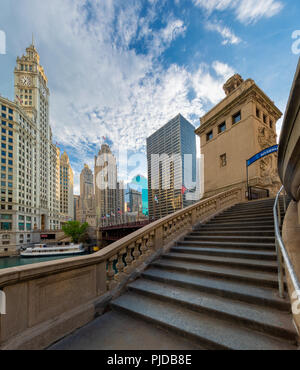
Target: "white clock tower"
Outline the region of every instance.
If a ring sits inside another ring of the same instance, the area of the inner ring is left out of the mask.
[[[43,230],[55,228],[59,221],[59,201],[57,197],[59,182],[57,171],[57,163],[55,162],[57,157],[57,148],[52,142],[52,134],[49,119],[49,102],[50,92],[48,88],[48,81],[43,68],[40,64],[40,58],[33,41],[32,43],[26,50],[26,54],[17,59],[16,67],[14,71],[15,81],[14,85],[15,89],[15,102],[20,105],[35,124],[37,131],[37,145],[36,166],[39,178],[37,191],[41,217],[40,223]]]

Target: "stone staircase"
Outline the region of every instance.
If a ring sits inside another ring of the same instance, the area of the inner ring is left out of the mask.
[[[190,348],[211,349],[262,350],[297,350],[297,333],[293,325],[290,302],[279,298],[278,288],[273,215],[272,211],[274,200],[269,199],[239,204],[217,216],[207,223],[199,225],[188,235],[171,248],[170,252],[151,264],[139,279],[129,284],[125,293],[111,303],[112,315],[140,322],[140,329],[135,334],[134,349],[146,348],[142,344],[148,328],[157,328],[190,344]],[[88,328],[80,329],[74,337],[69,338],[55,349],[73,348],[80,347],[80,330],[86,330],[86,335],[92,331],[101,332],[101,323],[104,319],[100,318],[98,323],[94,323]],[[148,349],[167,349],[161,347],[158,331]],[[112,345],[112,349],[124,349],[124,345],[120,347]],[[283,205],[281,200],[281,209],[283,213]]]

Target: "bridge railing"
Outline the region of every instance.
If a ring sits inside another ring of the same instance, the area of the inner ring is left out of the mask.
[[[94,319],[96,315],[101,314],[111,299],[120,293],[125,284],[150,263],[153,258],[157,257],[169,248],[173,242],[191,230],[193,226],[210,218],[222,211],[244,200],[244,189],[236,188],[207,199],[203,200],[189,207],[150,224],[103,249],[96,254],[0,270],[0,289],[6,294],[7,302],[6,315],[0,315],[0,349],[37,349],[44,348]]]

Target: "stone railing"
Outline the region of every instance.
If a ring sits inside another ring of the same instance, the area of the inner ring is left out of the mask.
[[[202,201],[153,223],[129,235],[97,253],[91,255],[0,270],[0,289],[6,294],[6,315],[0,315],[0,349],[37,349],[44,348],[94,319],[98,315],[102,314],[111,299],[121,293],[126,284],[144,270],[150,262],[169,249],[173,243],[187,233],[199,222],[203,222],[244,199],[243,189],[236,188]]]
[[[286,266],[285,271],[286,271],[289,294],[291,299],[292,305],[297,305],[300,299],[300,293],[296,291],[295,279],[290,278],[294,275],[300,282],[300,58],[296,72],[290,95],[280,136],[278,159],[279,174],[286,191],[292,199],[285,216],[282,231],[282,237],[285,249],[289,257],[292,269]],[[300,314],[294,314],[295,323],[300,334]]]

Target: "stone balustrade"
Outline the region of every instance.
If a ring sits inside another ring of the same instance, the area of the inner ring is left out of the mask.
[[[228,208],[244,200],[244,189],[235,188],[195,204],[189,207],[150,224],[92,255],[54,261],[0,270],[0,289],[5,293],[7,304],[6,315],[0,315],[0,349],[39,349],[44,348],[89,322],[104,311],[112,298],[120,294],[128,282],[133,279],[155,259],[168,250],[174,242],[186,234],[197,224],[205,221]]]

